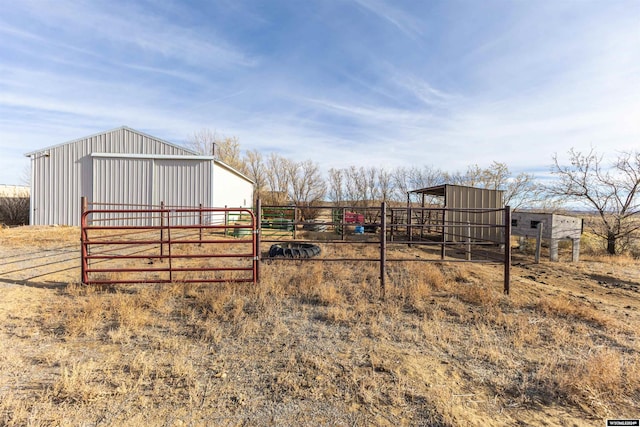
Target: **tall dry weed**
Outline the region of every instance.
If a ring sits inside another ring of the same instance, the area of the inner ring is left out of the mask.
[[[77,362],[70,365],[62,365],[59,379],[55,382],[51,391],[51,397],[57,402],[80,403],[86,404],[91,402],[98,398],[107,394],[104,388],[97,379],[99,368],[97,362],[91,359],[83,362]]]

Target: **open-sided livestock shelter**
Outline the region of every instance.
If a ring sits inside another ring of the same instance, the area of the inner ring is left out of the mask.
[[[503,192],[499,190],[493,190],[459,185],[446,184],[410,191],[408,196],[410,201],[411,194],[421,196],[421,207],[432,207],[440,206],[447,209],[443,213],[444,217],[440,219],[444,225],[444,239],[451,242],[464,241],[468,238],[475,240],[502,242],[501,229],[494,227],[473,227],[469,230],[466,224],[477,225],[501,225],[503,221],[503,212],[498,209],[503,209]],[[432,202],[427,206],[428,197]],[[467,236],[470,232],[472,236]]]
[[[164,202],[168,206],[196,206],[201,205],[211,207],[251,207],[253,202],[253,182],[241,173],[210,156],[204,156],[180,146],[126,127],[114,129],[25,154],[31,158],[32,181],[30,217],[32,225],[79,225],[81,210],[80,200],[82,196],[93,202],[152,207]]]

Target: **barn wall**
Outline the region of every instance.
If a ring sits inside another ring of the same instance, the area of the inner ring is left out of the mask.
[[[156,208],[163,202],[165,207],[179,208],[199,207],[199,203],[206,207],[211,206],[211,176],[214,160],[210,157],[190,156],[123,155],[99,153],[93,155],[93,192],[95,202],[132,205],[124,208],[131,209],[141,208],[145,209]],[[194,223],[195,214],[183,214],[172,224],[185,225]],[[149,224],[153,221],[141,221],[140,225]]]
[[[211,176],[213,165],[211,160],[197,160],[159,159],[154,161],[154,205],[164,201],[166,206],[185,207],[196,207],[200,204],[206,207],[212,204],[211,192]]]
[[[141,159],[98,157],[93,159],[93,201],[110,204],[127,204],[131,207],[150,208],[153,203],[152,183],[150,179],[152,177],[153,165],[153,159]]]
[[[253,204],[253,183],[242,177],[220,162],[216,162],[214,167],[213,178],[213,206],[218,207],[238,207],[251,208]]]

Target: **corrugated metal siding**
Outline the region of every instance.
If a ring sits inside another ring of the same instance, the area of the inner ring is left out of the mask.
[[[451,185],[447,185],[445,192],[446,208],[455,209],[497,209],[502,208],[502,193],[501,191]],[[465,212],[447,211],[446,224],[454,224],[454,226],[448,227],[447,236],[447,241],[465,241],[469,232],[466,223],[475,224],[482,224],[503,225],[503,213],[499,211],[493,212]],[[477,228],[471,227],[471,240],[489,240],[497,243],[501,241],[503,232],[495,227],[487,228]]]
[[[162,202],[167,207],[197,207],[200,203],[206,207],[211,206],[211,179],[212,161],[204,159],[168,159],[109,157],[95,157],[94,161],[93,192],[96,201],[102,203],[131,204],[130,209],[158,207]],[[179,218],[173,216],[172,224],[182,225],[193,224],[199,219],[196,213]],[[150,220],[143,224],[151,224]]]
[[[209,160],[155,160],[154,171],[154,203],[164,202],[165,206],[172,207],[196,207],[200,205],[207,207],[212,205],[211,190],[211,176],[213,161]],[[191,225],[196,223],[200,220],[196,214],[184,214],[179,217],[173,216],[171,224],[184,225]]]
[[[126,203],[138,207],[151,207],[152,201],[151,175],[154,162],[150,159],[104,158],[94,158],[93,183],[93,194],[96,201],[103,203],[116,203],[121,204]]]
[[[163,154],[170,155],[193,155],[190,151],[127,128],[121,128],[77,140],[32,154],[33,179],[32,188],[32,224],[37,225],[59,224],[64,225],[79,225],[81,196],[86,196],[90,200],[99,200],[93,192],[92,180],[93,174],[92,167],[93,163],[89,157],[91,153]]]
[[[152,185],[151,176],[153,168],[153,161],[149,159],[105,158],[93,158],[93,189],[94,201],[107,204],[126,204],[130,206],[122,206],[123,209],[147,209],[152,207]],[[151,225],[150,215],[145,219],[133,222],[134,225]],[[94,209],[113,209],[113,207],[97,205]],[[92,218],[99,221],[104,217],[98,214]],[[115,217],[132,217],[128,214],[122,214]],[[110,223],[107,225],[123,225],[123,223]],[[114,214],[109,217],[114,218]]]

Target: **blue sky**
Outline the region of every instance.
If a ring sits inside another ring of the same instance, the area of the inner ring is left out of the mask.
[[[486,167],[493,161],[505,162],[512,171],[546,174],[554,152],[562,156],[570,147],[613,153],[640,148],[640,0],[445,0],[441,1],[363,0],[67,1],[0,0],[0,184],[19,184],[29,163],[23,153],[125,125],[176,143],[185,143],[192,133],[207,128],[222,135],[238,137],[242,148],[276,153],[292,159],[317,161],[324,170],[352,166],[434,166],[448,171],[465,170],[470,163]]]

